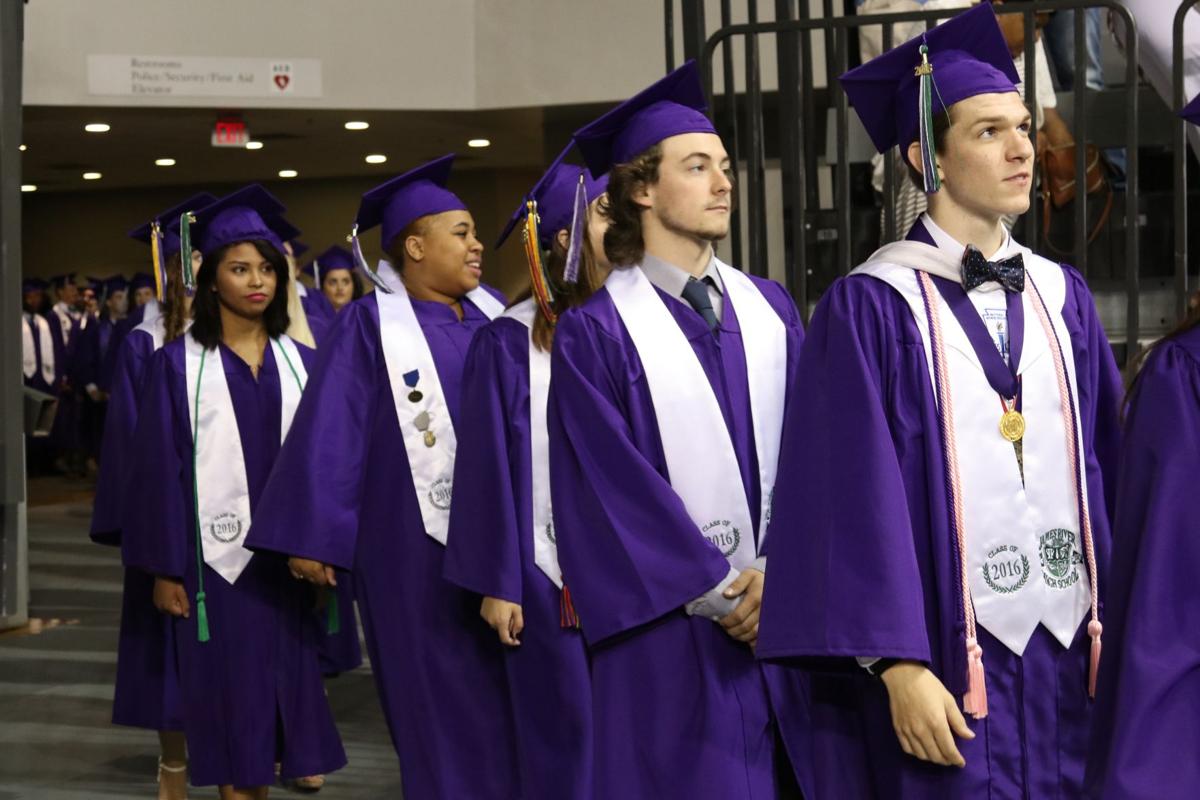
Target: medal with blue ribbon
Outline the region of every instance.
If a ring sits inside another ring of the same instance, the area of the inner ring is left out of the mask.
[[[419,370],[413,370],[402,375],[405,385],[411,390],[407,396],[408,400],[413,403],[420,402],[423,398],[423,394],[416,388],[419,380]]]

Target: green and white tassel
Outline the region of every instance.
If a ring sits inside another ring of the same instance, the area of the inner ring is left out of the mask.
[[[919,141],[922,157],[923,188],[926,194],[934,194],[940,190],[941,183],[937,168],[935,144],[933,132],[933,97],[936,90],[933,81],[933,68],[928,59],[928,47],[923,43],[920,48],[921,62],[915,69],[915,73],[919,78]]]

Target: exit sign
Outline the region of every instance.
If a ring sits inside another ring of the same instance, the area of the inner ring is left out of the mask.
[[[245,122],[237,119],[221,119],[216,121],[212,132],[211,143],[213,147],[228,147],[243,148],[249,140],[249,133]]]

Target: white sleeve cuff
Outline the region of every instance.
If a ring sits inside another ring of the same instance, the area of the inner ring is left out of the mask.
[[[702,596],[688,603],[685,607],[685,611],[691,616],[703,616],[716,622],[730,613],[740,604],[742,597],[728,598],[722,593],[736,580],[740,573],[735,569],[731,567],[725,578]]]
[[[765,575],[766,569],[767,558],[765,555],[757,557],[748,568],[755,569],[761,572]]]

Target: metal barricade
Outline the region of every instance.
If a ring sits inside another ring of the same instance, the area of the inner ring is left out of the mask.
[[[778,75],[778,147],[782,182],[783,244],[787,285],[806,320],[815,299],[806,265],[812,237],[810,216],[819,210],[817,185],[818,145],[817,89],[814,84],[814,36],[824,36],[828,87],[822,91],[834,115],[833,213],[836,217],[836,261],[839,274],[848,273],[855,265],[851,248],[852,234],[851,173],[848,158],[849,106],[835,77],[846,71],[850,62],[851,33],[865,27],[882,27],[884,50],[894,45],[894,27],[901,23],[924,23],[927,29],[958,12],[945,10],[884,14],[834,16],[833,0],[824,0],[824,17],[809,17],[808,0],[774,0],[775,20],[759,23],[757,0],[746,0],[746,23],[732,24],[729,0],[720,0],[721,25],[696,53],[696,26],[704,22],[701,2],[700,21],[684,32],[684,55],[698,55],[714,118],[734,162],[745,169],[745,181],[739,186],[730,239],[734,262],[757,274],[766,273],[767,231],[764,170],[766,125],[763,102],[760,37],[774,37]],[[995,7],[998,14],[1022,14],[1026,31],[1033,31],[1038,13],[1105,8],[1125,27],[1125,146],[1128,152],[1125,209],[1124,272],[1126,342],[1137,343],[1139,330],[1138,59],[1137,25],[1131,13],[1117,0],[1035,0]],[[1073,96],[1076,186],[1086,187],[1087,102],[1085,14],[1076,12],[1074,26],[1075,87]],[[1077,191],[1074,206],[1074,265],[1087,275],[1088,200],[1086,191]],[[1034,36],[1025,36],[1024,89],[1031,114],[1036,114],[1037,83]],[[1020,237],[1036,249],[1039,238],[1037,202],[1031,202]],[[892,158],[885,158],[884,198],[890,198],[898,178]],[[894,239],[896,220],[891,202],[883,203],[885,235]],[[735,85],[734,41],[743,43],[742,79]],[[720,96],[712,94],[718,49],[723,87]],[[668,66],[674,65],[674,28],[668,27]],[[668,19],[673,15],[674,3],[664,0]],[[1037,199],[1038,188],[1031,187],[1031,201]],[[685,13],[691,0],[681,0]],[[1127,348],[1131,357],[1137,345]]]
[[[1174,212],[1175,216],[1174,237],[1176,312],[1180,318],[1186,313],[1189,293],[1188,270],[1188,229],[1187,175],[1188,157],[1187,132],[1188,122],[1178,118],[1174,124],[1172,147],[1174,156]],[[1184,77],[1184,27],[1188,12],[1200,4],[1200,0],[1183,0],[1175,15],[1173,25],[1172,70],[1173,76],[1173,112],[1182,109],[1190,99],[1185,94]]]

